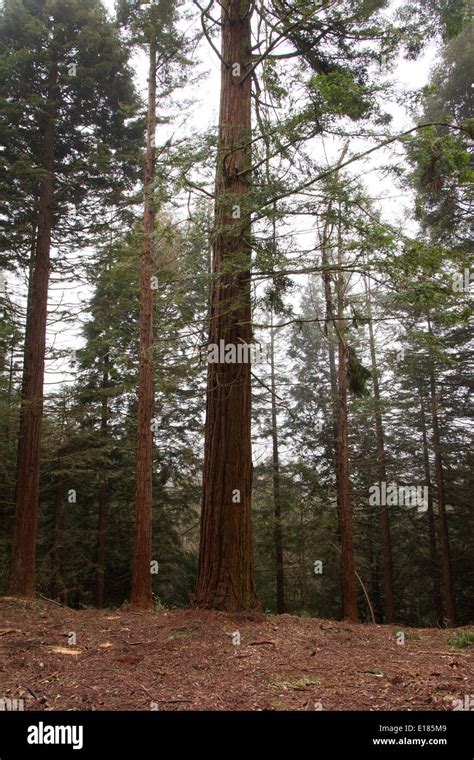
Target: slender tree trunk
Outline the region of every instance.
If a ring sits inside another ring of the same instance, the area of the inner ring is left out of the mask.
[[[284,591],[284,572],[283,549],[282,522],[281,514],[282,508],[280,482],[279,449],[276,396],[275,355],[275,331],[273,325],[273,308],[270,312],[271,327],[270,338],[271,411],[272,461],[273,496],[274,514],[274,541],[276,580],[276,604],[277,614],[283,614],[285,610]],[[271,184],[271,172],[270,168],[271,148],[268,129],[269,123],[263,121],[260,115],[260,104],[256,103],[256,118],[265,146],[265,174],[267,183]],[[271,223],[272,227],[272,236],[271,241],[272,255],[276,261],[277,252],[276,219],[277,205],[275,201],[272,205],[273,215]]]
[[[248,610],[260,608],[254,585],[251,519],[251,486],[252,482],[250,362],[220,363],[208,363],[202,510],[198,574],[195,602],[198,606],[230,610]],[[250,344],[252,339],[250,289],[251,244],[248,201],[246,197],[250,188],[251,147],[251,77],[246,75],[251,64],[250,26],[252,3],[248,0],[222,0],[222,54],[218,157],[216,175],[215,237],[213,248],[213,278],[211,294],[209,345],[218,345],[222,339],[226,345]]]
[[[438,400],[434,370],[434,364],[432,352],[430,351],[429,375],[431,402],[432,434],[435,468],[435,474],[438,508],[438,527],[441,551],[442,571],[443,601],[447,624],[450,628],[456,621],[456,616],[452,577],[448,528],[446,510],[443,464],[442,459],[440,439],[438,409]],[[428,317],[428,329],[430,338],[433,334],[430,319]]]
[[[338,391],[338,382],[335,347],[337,340],[334,329],[335,321],[335,312],[331,285],[330,260],[328,248],[329,244],[329,223],[327,222],[324,227],[322,242],[322,273],[325,297],[326,311],[325,334],[327,338],[329,366],[330,372],[331,402],[332,413],[331,422],[333,462],[336,480],[337,520],[339,547],[341,543],[341,519],[339,477],[339,454],[338,450],[339,442],[338,424],[339,426]],[[342,575],[340,581],[340,592],[341,604],[343,598]],[[330,202],[328,208],[328,214],[331,210],[332,203]]]
[[[423,461],[425,477],[425,483],[428,489],[428,501],[427,508],[430,561],[430,569],[432,584],[432,593],[433,605],[435,612],[435,623],[440,624],[443,616],[441,595],[440,590],[439,561],[436,538],[436,529],[433,502],[432,484],[430,470],[427,433],[425,414],[425,407],[422,386],[420,385],[419,393],[420,401],[420,415],[422,435],[423,457]]]
[[[349,473],[348,438],[347,381],[347,348],[345,334],[344,309],[344,278],[341,270],[338,275],[337,286],[337,320],[338,342],[338,484],[341,530],[341,569],[344,618],[354,622],[358,621],[355,563],[353,544],[352,507],[350,496]],[[338,264],[342,267],[342,257],[341,244],[339,240]]]
[[[380,488],[382,488],[382,482],[387,482],[386,465],[386,459],[380,397],[380,392],[374,334],[373,329],[370,288],[365,280],[371,362],[374,395],[373,400],[373,406],[375,422],[378,469]],[[382,553],[384,601],[384,623],[389,624],[395,621],[395,610],[393,584],[391,539],[389,511],[387,505],[380,505],[380,522]]]
[[[325,331],[328,341],[328,353],[330,376],[332,415],[333,456],[335,465],[337,465],[338,419],[338,398],[337,371],[335,351],[335,339],[333,327],[334,321],[334,313],[329,273],[325,271],[323,275],[326,303],[326,313],[327,319],[332,321],[326,323]]]
[[[104,604],[105,554],[106,542],[106,527],[107,511],[109,494],[108,483],[105,482],[100,485],[98,495],[98,517],[97,540],[97,565],[96,588],[96,607],[101,608]],[[106,390],[109,386],[109,354],[107,350],[104,359],[102,385],[103,394],[101,402],[101,441],[102,445],[106,445],[108,434],[108,399],[106,394]]]
[[[20,412],[16,486],[16,506],[10,581],[10,593],[22,596],[35,596],[35,569],[41,435],[43,415],[43,392],[45,359],[51,238],[53,223],[55,122],[56,115],[57,63],[53,61],[49,75],[47,107],[44,116],[41,165],[44,173],[39,186],[38,217],[35,252],[32,266],[28,297]]]
[[[276,573],[276,590],[277,614],[283,614],[285,610],[284,595],[284,564],[283,559],[282,510],[280,480],[279,447],[277,419],[275,366],[274,350],[275,348],[274,342],[273,311],[271,317],[270,350],[271,392],[272,449],[273,490],[274,510],[274,538]]]
[[[273,325],[273,308],[270,312],[271,325],[270,342],[271,405],[272,465],[274,517],[274,541],[276,580],[276,604],[277,614],[283,614],[285,610],[284,591],[284,572],[283,549],[282,522],[281,514],[282,510],[280,482],[279,449],[276,396],[275,355],[275,333]],[[256,118],[265,146],[265,172],[267,184],[271,184],[271,172],[270,168],[271,148],[268,128],[270,122],[264,122],[260,115],[260,104],[256,103]],[[277,205],[275,201],[272,205],[273,214],[272,221],[272,236],[271,241],[272,255],[276,261],[277,249],[276,220]]]
[[[7,415],[4,426],[4,431],[5,441],[8,442],[10,437],[11,413],[12,404],[13,384],[14,360],[14,344],[13,339],[10,348],[9,366],[8,375],[7,404]]]
[[[97,563],[96,586],[95,602],[97,608],[102,608],[104,604],[105,559],[106,537],[106,525],[108,501],[108,484],[100,484],[98,495],[98,515],[97,538]]]
[[[156,44],[152,33],[150,37],[149,52],[148,105],[144,193],[144,226],[143,245],[140,266],[140,355],[138,401],[135,501],[135,524],[133,558],[131,602],[133,606],[143,609],[149,608],[153,603],[151,574],[152,534],[152,477],[153,455],[153,433],[152,426],[154,406],[153,369],[153,293],[151,285],[154,263],[154,242],[155,208],[153,194],[153,185],[155,174],[156,91]]]
[[[373,525],[370,519],[367,529],[367,555],[370,567],[370,575],[371,597],[373,601],[373,608],[376,620],[380,624],[383,620],[383,611],[382,596],[380,587],[379,576],[380,573],[376,554],[374,550],[374,544]]]
[[[53,537],[51,553],[51,599],[59,599],[63,589],[63,585],[61,577],[61,566],[60,551],[61,531],[63,508],[62,502],[64,493],[64,487],[61,479],[56,485],[54,499],[53,526]]]
[[[309,595],[308,582],[306,568],[306,546],[305,535],[304,512],[304,505],[302,501],[300,501],[299,518],[300,516],[299,525],[299,554],[301,578],[302,600],[302,606],[304,614],[308,612],[309,604]]]
[[[326,311],[325,333],[328,343],[328,354],[330,375],[331,397],[332,417],[331,424],[333,444],[333,460],[336,482],[337,518],[339,547],[342,543],[340,494],[339,481],[339,429],[339,413],[338,402],[339,396],[335,349],[337,338],[335,327],[335,313],[331,283],[332,281],[330,267],[332,260],[330,249],[330,242],[331,236],[334,231],[334,223],[330,220],[333,207],[333,198],[329,199],[327,210],[327,218],[324,224],[321,244],[322,274],[324,288]],[[339,168],[343,161],[349,147],[349,142],[347,140],[339,157],[335,177],[336,182],[339,176]],[[340,583],[341,604],[343,599],[343,581],[341,576]]]

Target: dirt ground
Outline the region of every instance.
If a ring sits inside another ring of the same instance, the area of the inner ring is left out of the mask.
[[[473,660],[472,648],[458,649],[446,643],[453,631],[355,624],[286,615],[275,617],[253,617],[198,610],[181,610],[140,613],[125,608],[118,610],[70,610],[47,600],[21,601],[6,597],[0,598],[0,698],[24,699],[25,710],[156,710],[171,711],[194,710],[413,710],[453,710],[453,700],[474,699]],[[405,644],[397,643],[397,632],[405,632]]]

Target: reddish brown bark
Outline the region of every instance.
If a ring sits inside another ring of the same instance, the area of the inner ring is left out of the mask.
[[[41,435],[43,415],[43,394],[51,238],[53,224],[54,160],[57,66],[53,61],[49,76],[48,91],[48,102],[44,112],[41,165],[44,172],[39,189],[37,235],[30,275],[27,310],[17,463],[16,493],[15,498],[16,506],[10,581],[10,592],[17,595],[33,596],[35,592],[35,567]]]
[[[251,494],[252,476],[250,363],[209,363],[206,410],[203,488],[198,578],[195,599],[197,605],[216,609],[237,610],[254,609],[259,607],[254,585],[251,519]],[[247,0],[223,0],[222,4],[222,58],[218,156],[216,174],[215,237],[213,248],[213,278],[211,292],[209,343],[218,345],[221,339],[227,344],[251,343],[250,266],[250,229],[246,196],[250,188],[251,77],[246,75],[250,66],[250,19],[253,5]],[[241,219],[232,214],[237,205],[240,209]]]
[[[329,263],[329,250],[330,226],[328,221],[324,227],[322,242],[322,272],[324,287],[326,310],[325,334],[327,338],[328,353],[330,376],[332,419],[331,417],[332,447],[332,457],[336,480],[337,518],[338,540],[340,547],[341,543],[341,518],[339,498],[340,498],[338,456],[339,437],[338,432],[339,415],[338,406],[338,383],[335,350],[337,339],[335,335],[335,315],[332,290],[331,289],[331,277]],[[340,578],[340,590],[341,602],[343,598],[342,578]],[[328,215],[333,207],[331,201],[328,205]]]
[[[344,277],[340,271],[337,283],[337,321],[338,343],[338,485],[340,520],[341,550],[341,575],[343,602],[343,614],[346,619],[357,622],[358,618],[354,550],[353,545],[352,506],[350,497],[349,474],[347,387],[347,348],[345,336],[344,309]],[[339,243],[339,257],[338,264],[342,265],[341,247]]]
[[[373,397],[373,405],[375,424],[379,483],[387,482],[385,445],[381,409],[379,380],[371,309],[370,290],[366,283],[366,291],[368,314],[369,339],[374,396]],[[380,527],[382,551],[383,581],[384,599],[383,598],[384,622],[388,624],[395,621],[395,610],[393,584],[391,537],[390,528],[390,519],[387,505],[380,505]]]
[[[447,626],[453,626],[456,620],[456,616],[452,576],[448,527],[447,522],[443,466],[440,437],[438,409],[438,400],[434,370],[434,363],[432,353],[430,356],[429,375],[431,403],[432,431],[432,437],[434,453],[435,476],[438,510],[438,526],[441,555],[441,563],[444,611]],[[431,337],[433,334],[430,320],[428,318],[428,329]]]
[[[338,402],[339,396],[335,349],[337,341],[335,326],[336,325],[334,304],[331,284],[332,282],[330,267],[331,259],[330,241],[334,230],[334,223],[331,219],[333,206],[333,198],[328,201],[327,212],[327,218],[324,225],[321,244],[322,272],[326,310],[326,319],[324,331],[327,339],[330,377],[332,417],[331,422],[333,445],[333,462],[336,480],[337,520],[339,546],[341,546],[341,516],[339,478],[339,433],[338,429],[339,423],[339,411]],[[336,182],[339,175],[339,168],[343,161],[350,143],[346,142],[339,157],[335,177]],[[340,579],[341,602],[344,596],[342,580],[342,575]]]
[[[145,171],[144,186],[144,227],[143,244],[140,265],[140,342],[136,466],[135,501],[135,520],[132,577],[131,604],[138,608],[145,609],[151,606],[153,601],[151,572],[152,534],[152,490],[153,436],[152,427],[154,404],[153,365],[153,293],[151,285],[151,278],[153,274],[155,209],[153,194],[153,185],[155,174],[156,89],[156,42],[151,35],[149,50],[148,104]]]

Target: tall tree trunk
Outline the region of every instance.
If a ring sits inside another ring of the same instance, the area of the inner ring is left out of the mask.
[[[342,271],[339,271],[337,283],[337,322],[338,344],[338,485],[340,516],[341,540],[341,570],[343,601],[343,617],[354,622],[358,621],[355,563],[353,544],[352,507],[350,496],[349,475],[348,440],[347,380],[347,347],[345,333],[344,310],[344,277]],[[339,239],[338,250],[338,266],[342,267],[342,245]]]
[[[338,536],[339,546],[341,546],[341,516],[339,480],[339,448],[339,415],[338,400],[339,396],[335,349],[337,338],[335,327],[335,313],[332,289],[331,267],[332,259],[330,249],[330,242],[331,236],[334,231],[334,223],[331,218],[334,201],[330,198],[327,209],[327,218],[324,224],[321,245],[322,273],[326,310],[326,318],[324,331],[328,342],[328,353],[330,377],[332,417],[331,425],[333,444],[333,462],[336,480],[336,489]],[[349,141],[346,141],[338,160],[336,172],[334,177],[336,182],[339,176],[339,168],[344,159],[349,147]],[[343,588],[341,575],[340,583],[341,605],[343,598]]]
[[[430,563],[430,571],[432,583],[432,591],[433,607],[435,611],[435,623],[440,624],[443,616],[441,595],[440,592],[439,561],[436,538],[436,529],[433,502],[432,484],[430,470],[424,399],[422,387],[420,383],[419,393],[420,401],[420,415],[422,435],[423,457],[423,462],[425,477],[425,483],[428,489],[428,502],[427,506],[428,528]]]
[[[101,608],[104,604],[105,553],[106,541],[106,523],[109,491],[107,481],[100,485],[98,495],[98,516],[97,539],[97,564],[96,587],[96,607]],[[109,352],[107,351],[104,357],[102,385],[103,395],[101,401],[101,443],[103,447],[106,444],[108,435],[108,398],[106,394],[106,390],[109,386]]]
[[[301,579],[302,601],[302,610],[304,613],[308,613],[309,603],[309,595],[308,582],[306,568],[306,544],[305,535],[304,512],[304,506],[303,501],[300,501],[299,516],[299,556]]]
[[[11,412],[12,408],[13,381],[14,365],[14,341],[13,338],[10,347],[10,351],[9,364],[8,377],[7,400],[7,414],[4,425],[4,431],[5,441],[8,442],[10,437]]]
[[[282,521],[282,509],[280,479],[279,448],[277,418],[276,395],[275,361],[274,354],[275,346],[274,341],[273,310],[271,316],[270,351],[271,391],[272,448],[273,493],[274,509],[274,539],[276,574],[276,590],[277,614],[283,614],[285,610],[284,595],[284,573],[283,550]]]
[[[153,193],[155,170],[156,94],[156,42],[152,33],[150,37],[149,54],[148,104],[144,190],[144,226],[143,245],[140,266],[140,347],[138,401],[135,501],[135,521],[132,578],[131,604],[138,608],[145,609],[150,607],[153,601],[151,572],[152,534],[152,491],[153,435],[152,425],[154,406],[153,365],[153,291],[151,286],[154,264],[154,242],[155,208]]]
[[[230,610],[254,609],[259,607],[254,584],[251,519],[252,457],[251,446],[251,363],[208,363],[202,508],[198,574],[195,602],[198,606]],[[222,53],[218,156],[216,172],[216,198],[213,255],[213,278],[211,292],[209,344],[217,346],[222,339],[225,345],[250,344],[252,337],[251,322],[250,277],[251,250],[248,202],[246,198],[250,188],[251,146],[251,77],[247,75],[251,62],[251,24],[252,3],[248,0],[223,0],[221,21]]]
[[[368,317],[369,337],[373,386],[374,393],[373,400],[373,407],[375,422],[378,470],[379,482],[382,489],[382,482],[387,483],[385,448],[380,398],[380,392],[376,352],[372,316],[370,287],[365,277],[366,298]],[[380,505],[380,522],[382,553],[384,601],[383,607],[384,611],[384,623],[389,624],[395,621],[395,614],[392,565],[392,555],[389,512],[387,505]]]
[[[104,604],[105,565],[106,531],[107,512],[109,492],[108,485],[105,483],[100,485],[98,495],[98,514],[97,537],[97,562],[96,585],[95,603],[97,608],[102,608]]]
[[[278,427],[276,397],[275,354],[275,337],[273,308],[271,308],[270,315],[271,326],[270,337],[270,360],[271,420],[272,454],[273,503],[274,509],[274,528],[273,532],[274,542],[276,581],[276,606],[277,614],[283,614],[285,610],[284,591],[284,564],[283,557],[282,510],[280,479],[279,450]],[[271,148],[268,128],[270,123],[262,120],[260,113],[260,103],[256,102],[256,118],[265,146],[265,171],[266,181],[270,186],[271,180],[270,162],[271,158]],[[274,201],[272,205],[273,214],[271,222],[272,230],[271,245],[272,255],[276,261],[277,251],[277,240],[276,221],[277,205]]]
[[[41,436],[43,415],[43,395],[51,239],[53,225],[55,128],[57,88],[57,64],[54,58],[49,73],[47,106],[44,112],[44,123],[42,131],[41,166],[44,173],[39,186],[37,235],[29,286],[26,323],[17,462],[16,491],[15,499],[16,505],[10,583],[10,593],[23,596],[33,596],[35,592],[35,570]]]
[[[326,319],[324,331],[327,339],[330,376],[332,418],[331,423],[333,464],[336,478],[337,522],[339,547],[341,543],[341,519],[339,477],[339,454],[338,450],[339,442],[338,426],[339,422],[338,395],[338,382],[335,347],[337,340],[334,328],[335,322],[335,313],[331,283],[329,244],[330,233],[329,235],[330,224],[326,222],[323,233],[322,242],[322,273],[324,289],[326,310]],[[340,581],[340,592],[341,604],[343,598],[342,575]],[[328,215],[332,208],[332,201],[328,206]]]
[[[440,543],[442,567],[443,602],[447,625],[451,627],[455,624],[456,616],[452,577],[449,540],[446,511],[444,477],[440,439],[438,409],[438,399],[435,380],[433,355],[430,348],[429,377],[431,401],[432,435],[434,454],[435,474],[438,508],[438,527]],[[431,338],[433,333],[430,319],[428,317],[428,330]]]
[[[373,607],[375,618],[378,623],[382,622],[384,617],[383,608],[382,597],[379,578],[380,574],[378,559],[374,550],[374,543],[373,524],[370,519],[367,528],[367,556],[370,568],[370,578],[371,598],[373,603]]]

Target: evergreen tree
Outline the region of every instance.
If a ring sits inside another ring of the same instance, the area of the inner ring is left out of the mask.
[[[7,232],[16,222],[19,213],[25,240],[32,244],[25,342],[16,489],[16,510],[11,579],[11,592],[31,596],[35,587],[35,554],[40,452],[43,411],[43,385],[51,245],[58,243],[62,251],[78,230],[82,236],[88,230],[86,220],[92,218],[94,198],[104,204],[117,202],[135,174],[130,153],[135,146],[136,128],[130,124],[120,103],[134,105],[134,95],[125,49],[99,0],[26,1],[6,0],[0,12],[0,51],[2,75],[0,94],[2,108],[1,135],[9,143],[2,159],[2,186],[11,188],[3,210],[8,220]],[[22,247],[21,235],[15,235],[14,250]]]

